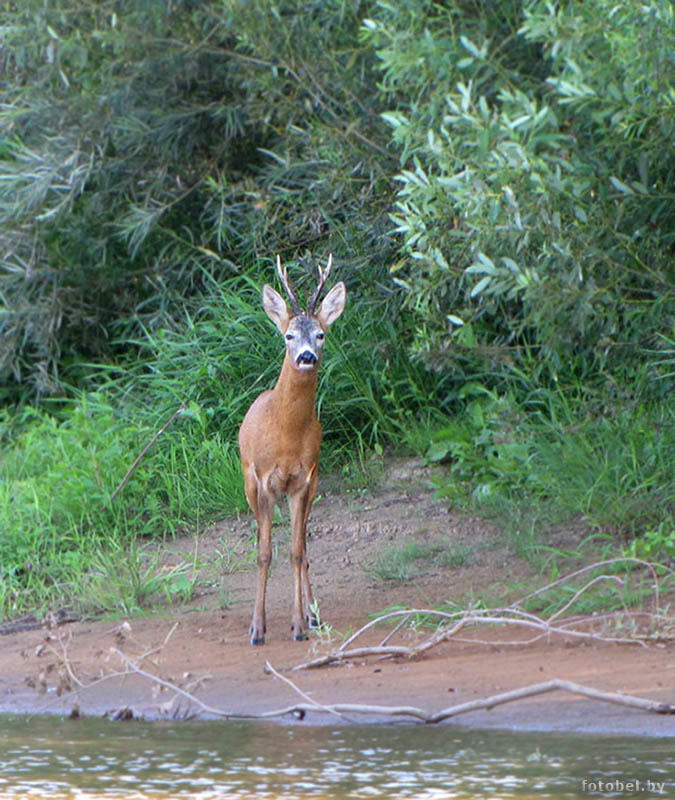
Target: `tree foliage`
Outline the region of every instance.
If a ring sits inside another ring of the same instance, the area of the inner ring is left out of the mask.
[[[251,271],[256,280],[278,251],[286,259],[332,251],[348,265],[344,273],[352,287],[374,298],[405,297],[410,314],[397,320],[398,342],[437,371],[490,373],[501,381],[525,375],[530,383],[557,381],[567,373],[586,382],[605,375],[605,389],[632,381],[642,361],[643,385],[667,389],[673,325],[673,157],[674,111],[672,5],[664,0],[551,4],[537,0],[465,1],[404,0],[396,3],[352,0],[167,2],[163,0],[27,0],[0,7],[0,53],[4,78],[0,86],[0,394],[9,399],[53,393],[86,374],[88,362],[118,358],[133,349],[140,331],[180,326],[184,301],[203,292],[212,278],[224,285]]]
[[[180,314],[180,300],[203,288],[205,274],[222,280],[280,252],[286,256],[317,248],[363,261],[363,250],[385,223],[383,202],[371,202],[389,191],[379,161],[385,151],[376,141],[386,130],[371,104],[376,88],[367,66],[370,56],[358,42],[359,3],[311,2],[302,5],[219,0],[204,3],[148,1],[28,0],[18,8],[6,4],[0,14],[0,52],[6,77],[2,87],[0,158],[0,377],[6,388],[28,379],[37,395],[57,390],[64,366],[80,360],[111,356],[111,341],[123,342],[139,328],[171,324]]]
[[[400,186],[393,219],[405,246],[395,274],[419,320],[415,349],[436,369],[446,369],[464,358],[489,355],[490,369],[503,375],[518,367],[545,382],[570,371],[585,379],[605,372],[613,383],[651,348],[658,347],[673,326],[673,278],[675,91],[672,84],[675,36],[670,2],[617,3],[612,0],[557,4],[536,1],[499,3],[501,14],[491,14],[483,4],[382,3],[365,23],[367,40],[376,48],[390,109],[385,115],[401,153]]]

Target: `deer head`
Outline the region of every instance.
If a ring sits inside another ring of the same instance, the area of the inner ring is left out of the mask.
[[[297,369],[303,371],[315,370],[320,363],[326,332],[333,323],[342,314],[346,299],[346,290],[344,282],[339,282],[327,293],[315,313],[315,306],[328,277],[332,266],[332,255],[330,255],[325,269],[319,268],[319,278],[318,283],[309,301],[306,312],[302,312],[292,285],[288,277],[286,268],[282,268],[279,256],[277,256],[277,272],[291,304],[291,312],[282,296],[267,283],[263,288],[262,299],[264,310],[285,338],[287,352],[293,366]]]

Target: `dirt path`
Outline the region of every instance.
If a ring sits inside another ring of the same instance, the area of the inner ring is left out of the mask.
[[[114,621],[78,622],[55,628],[20,632],[0,637],[0,711],[70,713],[75,706],[84,714],[101,714],[129,706],[137,714],[158,718],[196,710],[173,692],[137,674],[110,675],[126,671],[117,650],[136,662],[144,654],[143,667],[214,707],[238,714],[255,714],[285,707],[301,700],[288,685],[264,672],[266,661],[281,670],[333,650],[373,614],[393,606],[436,607],[447,601],[466,603],[483,595],[513,595],[513,584],[536,580],[530,566],[510,553],[499,530],[452,512],[432,497],[424,469],[406,461],[391,465],[380,486],[369,492],[337,493],[328,486],[314,508],[309,549],[313,584],[328,631],[300,644],[290,640],[290,574],[285,527],[276,530],[278,547],[268,593],[268,632],[265,646],[252,649],[247,634],[255,582],[251,558],[251,527],[248,518],[222,521],[199,536],[199,558],[204,563],[202,593],[188,607],[166,609],[147,617]],[[444,643],[417,660],[360,660],[339,666],[291,673],[292,681],[316,702],[414,706],[433,711],[557,677],[592,687],[675,704],[675,648],[554,642],[520,646],[498,644],[503,639],[514,640],[513,631],[482,629],[464,637],[491,641],[489,645],[469,641]],[[586,731],[675,736],[675,716],[655,715],[570,695],[550,694],[455,718],[450,724],[530,730]],[[193,539],[175,542],[164,555],[168,568],[194,547]],[[337,719],[332,716],[308,714],[306,722],[331,723],[379,720],[378,716]],[[376,644],[384,635],[381,629],[370,632],[360,644]],[[396,557],[412,544],[418,557],[407,560]],[[414,641],[428,632],[405,631],[403,641]],[[557,534],[570,542],[578,533],[568,530]],[[402,580],[383,579],[399,571]]]

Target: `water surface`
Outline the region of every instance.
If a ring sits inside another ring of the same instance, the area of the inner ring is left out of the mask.
[[[384,725],[340,727],[229,722],[115,723],[97,719],[63,720],[53,717],[0,717],[0,798],[100,798],[138,800],[145,798],[282,798],[288,800],[299,798],[414,798],[418,800],[443,800],[447,798],[502,798],[675,797],[675,740],[479,731],[448,726],[430,727]]]

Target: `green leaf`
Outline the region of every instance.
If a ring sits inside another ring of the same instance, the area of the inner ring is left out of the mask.
[[[468,274],[481,274],[494,275],[498,272],[493,261],[483,253],[478,253],[478,259],[479,263],[474,263],[464,271]]]
[[[463,47],[469,52],[476,58],[482,58],[482,53],[478,48],[468,37],[461,35],[459,39]]]
[[[486,287],[488,287],[491,281],[491,276],[485,276],[474,286],[470,294],[470,296],[472,299],[479,295]]]
[[[519,265],[512,259],[508,257],[502,257],[501,260],[510,272],[517,275],[521,272]]]
[[[631,195],[635,194],[634,190],[629,186],[614,176],[610,176],[609,180],[616,189],[625,194]]]
[[[439,462],[446,458],[452,446],[447,442],[443,441],[438,441],[430,444],[425,457],[430,461],[435,462]]]

